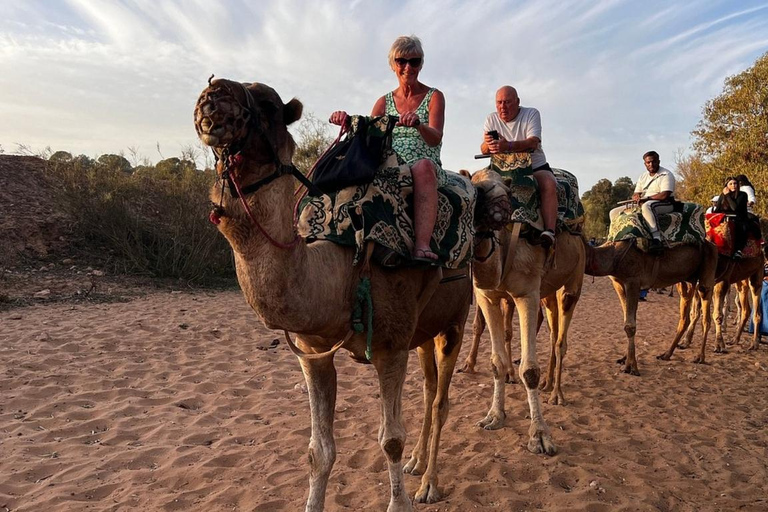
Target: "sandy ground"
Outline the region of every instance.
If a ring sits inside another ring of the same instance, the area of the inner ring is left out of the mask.
[[[125,303],[50,303],[0,312],[0,511],[204,511],[302,511],[308,487],[307,445],[310,433],[307,395],[299,366],[278,333],[266,330],[247,307],[239,291],[225,292],[155,292]],[[535,456],[525,450],[529,420],[521,384],[508,385],[506,428],[489,433],[475,426],[489,407],[492,389],[487,340],[481,348],[477,375],[457,374],[452,389],[452,408],[442,441],[441,480],[448,498],[437,504],[415,506],[416,511],[575,511],[768,511],[768,370],[768,346],[752,353],[739,346],[726,355],[713,354],[710,340],[707,365],[693,365],[693,350],[678,351],[669,363],[654,359],[669,344],[676,321],[677,299],[654,293],[640,307],[637,340],[641,377],[622,374],[615,362],[625,347],[620,306],[607,278],[587,279],[571,330],[564,382],[568,406],[543,406],[560,452],[553,457]],[[336,421],[337,457],[326,500],[326,510],[386,510],[389,486],[384,459],[376,440],[379,418],[375,378],[371,366],[357,365],[341,353],[336,357],[340,382]],[[421,377],[417,359],[412,353],[403,401],[410,453],[421,421]],[[539,363],[545,366],[549,339],[545,327],[539,335]],[[406,476],[409,495],[418,489],[419,477]],[[467,352],[471,330],[468,326],[461,360]]]

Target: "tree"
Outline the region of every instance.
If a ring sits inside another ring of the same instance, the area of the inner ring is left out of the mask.
[[[725,177],[743,174],[753,183],[757,197],[756,212],[763,216],[768,215],[768,53],[764,53],[750,68],[725,80],[724,90],[720,95],[706,103],[703,109],[703,118],[692,133],[694,154],[690,159],[683,161],[684,166],[682,176],[687,199],[708,205],[711,196],[721,191]]]
[[[132,167],[129,161],[124,156],[113,154],[103,154],[96,160],[100,165],[109,170],[119,171],[129,175],[132,171]]]
[[[589,238],[594,237],[599,239],[607,236],[610,224],[609,215],[610,210],[615,207],[617,202],[631,198],[635,186],[629,177],[621,177],[613,184],[607,179],[601,179],[588,191],[583,194],[582,199],[585,210],[585,223],[584,227],[585,235]]]
[[[328,133],[327,128],[327,124],[316,118],[313,114],[310,113],[305,115],[297,129],[297,146],[293,158],[294,165],[303,173],[306,174],[317,160],[334,140]]]
[[[49,157],[49,161],[55,163],[62,163],[69,162],[73,160],[72,154],[66,151],[56,151]]]

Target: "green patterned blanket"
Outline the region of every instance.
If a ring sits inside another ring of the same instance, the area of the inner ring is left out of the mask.
[[[373,241],[394,251],[407,260],[411,255],[413,244],[413,198],[412,193],[413,183],[410,169],[391,150],[382,167],[376,173],[372,183],[346,188],[332,194],[305,198],[300,205],[299,233],[309,241],[326,240],[356,248],[355,265],[360,258],[365,241]],[[472,255],[473,223],[476,193],[469,179],[447,170],[446,184],[438,189],[438,214],[431,245],[442,266],[449,268],[459,268],[467,265]]]
[[[705,239],[704,216],[705,208],[697,204],[685,202],[682,213],[659,214],[657,220],[662,237],[670,247],[683,244],[699,243]],[[608,241],[618,241],[638,238],[638,247],[642,250],[647,251],[651,235],[650,230],[642,216],[640,206],[632,205],[623,211],[611,224],[608,237]]]
[[[543,230],[543,220],[540,213],[540,199],[537,182],[532,175],[532,170],[530,153],[509,153],[492,156],[490,168],[499,173],[502,177],[510,179],[510,198],[512,205],[512,217],[511,222],[520,222],[531,226],[539,230]],[[579,197],[578,182],[573,174],[565,170],[552,168],[557,182],[558,210],[558,227],[572,233],[581,233],[583,224],[584,209]]]

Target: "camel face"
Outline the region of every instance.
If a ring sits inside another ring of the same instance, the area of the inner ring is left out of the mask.
[[[222,148],[246,137],[254,112],[250,106],[253,101],[248,90],[241,84],[224,80],[216,80],[203,91],[198,99],[194,112],[195,126],[198,136],[204,144],[216,148]]]
[[[509,198],[510,189],[498,173],[489,169],[484,169],[474,173],[471,177],[472,184],[477,188],[476,224],[477,231],[495,231],[500,229],[511,221],[512,207]]]

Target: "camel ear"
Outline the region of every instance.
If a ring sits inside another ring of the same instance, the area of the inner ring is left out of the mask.
[[[463,176],[471,179],[471,175],[469,172],[469,171],[463,169],[459,171],[459,174]]]
[[[285,124],[289,125],[296,121],[301,117],[303,110],[303,106],[301,102],[297,99],[293,98],[284,106],[283,115]]]

